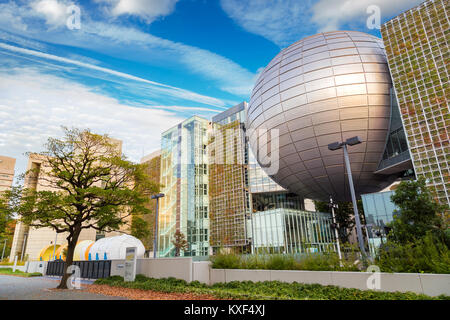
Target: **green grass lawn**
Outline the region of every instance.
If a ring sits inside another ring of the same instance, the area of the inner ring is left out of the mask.
[[[38,272],[32,273],[26,273],[19,270],[16,270],[14,273],[12,268],[0,268],[0,275],[9,275],[27,277],[31,277],[42,276],[42,274]]]
[[[384,292],[343,288],[335,286],[324,286],[317,284],[285,283],[277,281],[254,282],[248,281],[239,282],[219,283],[212,285],[203,284],[197,281],[189,283],[183,280],[179,280],[174,278],[168,278],[160,279],[148,278],[142,275],[137,275],[135,282],[124,282],[123,278],[119,276],[115,276],[105,279],[100,279],[96,280],[95,284],[103,284],[112,286],[157,291],[166,293],[177,292],[199,294],[208,294],[216,297],[219,299],[241,299],[264,300],[376,300],[423,300],[442,299],[446,300],[450,299],[448,296],[431,297],[414,293]]]

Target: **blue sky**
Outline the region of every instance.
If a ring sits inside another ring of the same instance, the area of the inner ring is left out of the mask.
[[[189,116],[199,115],[207,118],[244,100],[248,101],[257,75],[281,49],[300,39],[323,31],[344,30],[358,30],[380,36],[379,30],[368,30],[366,25],[368,5],[377,5],[381,10],[381,23],[418,4],[421,0],[149,0],[95,0],[91,1],[49,0],[0,0],[0,154],[15,157],[17,161],[17,174],[25,171],[27,159],[22,153],[42,150],[42,145],[49,136],[60,136],[61,125],[85,128],[123,140],[125,154],[134,161],[159,148],[161,133]],[[73,11],[68,10],[72,4],[80,8],[80,29],[69,29],[66,23]]]

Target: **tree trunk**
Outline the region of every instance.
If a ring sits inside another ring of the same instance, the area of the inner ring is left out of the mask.
[[[81,229],[76,229],[73,233],[72,237],[68,236],[68,245],[66,259],[64,266],[63,277],[62,275],[61,281],[57,288],[58,289],[68,289],[67,285],[67,281],[71,275],[67,273],[67,271],[68,267],[72,265],[73,261],[73,258],[75,247],[78,241],[79,236]]]

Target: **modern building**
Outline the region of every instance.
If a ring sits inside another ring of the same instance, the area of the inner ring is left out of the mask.
[[[0,155],[0,192],[6,191],[11,189],[13,183],[15,166],[16,159],[9,157]]]
[[[210,191],[214,185],[213,191],[210,195],[210,243],[214,253],[221,248],[227,248],[239,252],[263,252],[298,253],[310,250],[322,251],[335,245],[335,240],[330,229],[331,218],[328,213],[308,212],[304,211],[304,199],[280,186],[269,177],[257,162],[249,147],[245,124],[247,103],[243,102],[217,115],[212,118],[213,127],[217,129],[210,140]],[[219,165],[212,162],[220,160],[226,163]]]
[[[311,212],[295,209],[283,208],[277,208],[264,211],[258,211],[253,214],[252,219],[252,229],[254,253],[276,253],[291,254],[311,252],[322,252],[332,250],[336,250],[336,241],[335,236],[330,226],[331,222],[331,218],[329,213]]]
[[[385,227],[394,219],[394,211],[398,209],[394,203],[392,202],[390,197],[394,194],[394,191],[385,191],[371,194],[365,194],[361,196],[363,204],[366,221],[366,226],[368,231],[369,245],[371,252],[375,253],[376,249],[382,244],[383,239],[386,239],[386,232]]]
[[[210,125],[209,121],[200,117],[195,116],[186,120],[174,127],[164,132],[161,139],[161,183],[162,187],[161,192],[166,195],[160,200],[158,235],[158,257],[175,256],[174,235],[177,230],[185,236],[189,247],[179,253],[186,256],[206,256],[209,252],[209,221],[208,214],[209,210],[208,163],[208,157],[207,148]]]
[[[212,117],[212,122],[195,116],[164,132],[161,139],[161,191],[165,196],[160,199],[158,238],[158,257],[175,256],[174,234],[179,230],[186,238],[189,247],[179,253],[184,256],[204,257],[222,250],[240,253],[265,252],[293,253],[315,250],[321,251],[335,245],[330,226],[332,218],[327,213],[305,212],[304,207],[304,199],[292,193],[275,183],[264,171],[256,161],[249,148],[245,124],[247,103],[243,102]],[[271,225],[268,221],[273,221],[277,224]]]
[[[269,63],[256,82],[248,108],[247,125],[252,150],[258,154],[278,142],[280,159],[272,159],[279,169],[269,177],[288,190],[306,198],[328,201],[330,196],[339,201],[350,201],[350,195],[342,148],[334,151],[328,150],[328,144],[344,141],[350,137],[359,136],[363,143],[348,148],[356,194],[372,193],[382,190],[409,169],[407,152],[401,155],[404,151],[404,142],[394,153],[392,143],[388,149],[386,143],[390,133],[398,140],[397,128],[391,120],[397,106],[382,40],[362,32],[350,31],[338,31],[321,33],[301,40],[284,49]]]
[[[448,36],[450,4],[448,0],[427,0],[420,5],[405,12],[384,24],[381,30],[390,70],[398,100],[400,112],[416,175],[425,177],[440,203],[450,205],[450,162],[449,139],[450,117],[448,99],[450,95],[448,58],[449,54]]]
[[[251,251],[246,222],[250,219],[251,207],[248,184],[249,180],[248,169],[248,149],[246,141],[244,122],[245,118],[245,101],[213,117],[208,147],[209,159],[209,209],[210,231],[210,244],[214,252],[221,248],[234,248],[240,251]]]

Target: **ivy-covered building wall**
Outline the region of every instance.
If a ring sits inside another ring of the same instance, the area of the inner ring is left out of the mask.
[[[429,186],[434,190],[437,199],[442,203],[450,205],[450,164],[449,139],[450,117],[448,100],[450,96],[449,79],[449,12],[450,0],[429,0],[389,21],[382,26],[381,31],[387,55],[390,70],[397,96],[403,123],[416,175],[426,177]]]

